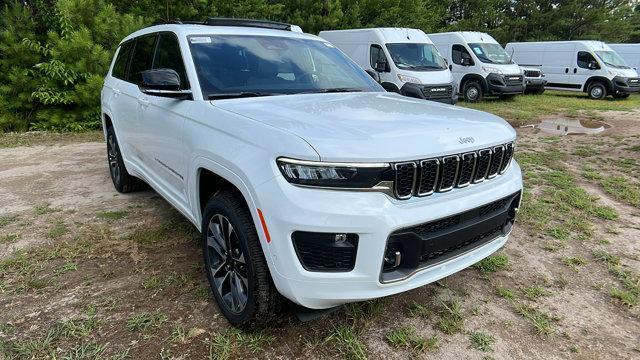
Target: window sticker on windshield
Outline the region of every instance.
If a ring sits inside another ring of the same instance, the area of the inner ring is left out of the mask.
[[[476,54],[481,55],[482,55],[482,49],[478,47],[474,47],[473,49]]]
[[[190,41],[192,44],[211,43],[212,41],[211,37],[192,37],[191,36]]]

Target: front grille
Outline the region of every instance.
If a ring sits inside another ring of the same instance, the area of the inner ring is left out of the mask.
[[[524,70],[524,75],[525,77],[536,78],[541,76],[541,74],[539,70]]]
[[[433,99],[450,98],[452,94],[453,90],[453,85],[443,85],[441,86],[423,86],[422,91],[425,99]]]
[[[508,234],[511,230],[520,201],[520,191],[484,205],[436,220],[397,230],[390,234],[387,240],[385,255],[389,252],[399,252],[399,263],[387,263],[383,261],[383,267],[381,275],[381,282],[389,282],[404,279],[419,270],[442,263],[490,242],[500,236]]]
[[[394,193],[398,199],[407,199],[413,196],[427,196],[437,192],[444,192],[478,183],[493,178],[507,170],[513,156],[514,148],[513,142],[502,145],[461,154],[457,154],[422,160],[404,162],[393,164],[395,175]]]
[[[522,75],[516,75],[518,76],[512,75],[505,75],[504,78],[505,83],[507,86],[522,85],[523,81],[523,79]]]

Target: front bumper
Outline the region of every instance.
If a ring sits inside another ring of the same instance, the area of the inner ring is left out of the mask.
[[[488,87],[488,95],[504,95],[521,94],[525,91],[525,87],[522,75],[504,75],[492,73],[487,76],[486,80]]]
[[[455,90],[455,87],[453,83],[433,85],[429,85],[409,83],[405,83],[400,89],[400,93],[405,96],[413,97],[428,100],[449,104],[457,104],[458,96]]]
[[[634,78],[618,77],[618,76],[613,78],[612,83],[614,93],[621,94],[628,94],[640,92],[640,78]]]
[[[525,76],[525,84],[526,90],[535,90],[539,89],[544,88],[547,83],[546,79],[540,78],[526,78]]]
[[[514,161],[505,173],[489,181],[444,193],[436,193],[430,196],[405,200],[393,199],[383,193],[327,190],[298,187],[290,184],[280,175],[256,188],[258,203],[263,212],[271,238],[267,253],[273,280],[280,293],[297,304],[314,309],[328,308],[351,302],[386,296],[410,290],[438,280],[463,269],[491,254],[506,243],[509,233],[504,234],[465,253],[448,260],[420,270],[403,279],[389,283],[381,281],[384,254],[389,236],[395,231],[467,211],[518,192],[522,190],[522,179],[519,165]],[[292,234],[297,231],[328,233],[347,233],[358,234],[359,240],[354,269],[347,272],[314,272],[305,270],[297,256],[292,240]]]

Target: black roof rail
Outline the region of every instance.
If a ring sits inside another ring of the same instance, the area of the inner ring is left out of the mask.
[[[266,20],[247,19],[237,18],[229,18],[213,17],[202,21],[189,21],[177,19],[170,21],[159,21],[154,23],[153,25],[173,24],[188,24],[197,25],[220,26],[252,27],[259,28],[263,28],[279,30],[292,31],[292,25],[290,24]]]
[[[208,18],[204,23],[205,25],[216,26],[228,26],[247,27],[266,28],[271,29],[291,31],[291,25],[286,23],[272,21],[266,20],[246,19],[238,18],[217,18]]]

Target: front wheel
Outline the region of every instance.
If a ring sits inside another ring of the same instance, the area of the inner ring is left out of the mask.
[[[281,298],[272,281],[269,271],[253,221],[241,195],[227,189],[215,195],[206,203],[202,225],[202,243],[205,267],[211,288],[220,310],[232,325],[247,327],[264,325],[280,312]]]
[[[593,82],[588,88],[588,94],[591,99],[597,100],[604,99],[607,95],[607,90],[603,83],[597,82]]]
[[[464,86],[463,90],[465,101],[470,102],[477,102],[482,101],[483,97],[483,92],[482,88],[478,82],[474,81],[468,81]]]

